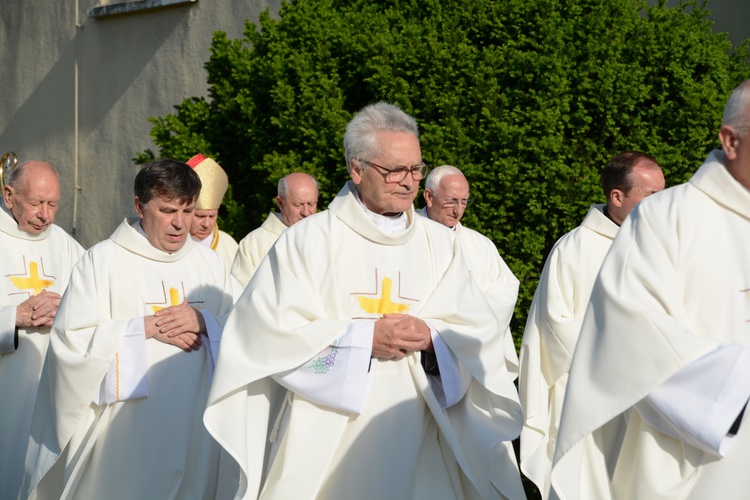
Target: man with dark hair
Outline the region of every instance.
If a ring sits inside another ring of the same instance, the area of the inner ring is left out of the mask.
[[[24,459],[37,389],[48,344],[49,332],[73,266],[83,253],[83,248],[61,228],[53,224],[60,199],[60,186],[57,172],[50,164],[40,161],[26,161],[10,172],[3,190],[4,207],[0,212],[0,402],[0,498],[16,498],[23,478]]]
[[[466,267],[463,256],[445,227],[415,214],[413,203],[427,168],[422,158],[416,121],[393,104],[379,103],[364,107],[349,123],[343,140],[351,179],[325,211],[308,217],[284,231],[241,296],[228,321],[205,420],[207,428],[240,463],[242,474],[238,498],[413,499],[522,498],[523,490],[513,451],[507,444],[520,432],[521,416],[515,388],[503,362],[503,332],[492,309]],[[422,357],[430,353],[436,366],[422,367]]]
[[[135,178],[135,208],[139,218],[124,221],[108,239],[89,249],[74,269],[50,336],[50,346],[34,414],[22,494],[31,493],[34,498],[217,498],[220,448],[206,431],[200,418],[206,401],[223,322],[233,303],[231,279],[218,254],[192,242],[188,234],[201,182],[190,166],[167,158],[145,166]]]
[[[568,376],[568,371],[592,287],[602,262],[617,233],[619,226],[639,201],[665,187],[664,177],[659,166],[651,156],[638,152],[625,152],[614,157],[602,170],[602,184],[607,203],[592,205],[582,224],[559,239],[548,256],[529,312],[521,348],[519,386],[525,421],[521,436],[520,463],[522,472],[537,485],[542,495],[546,499],[550,489],[549,476]]]

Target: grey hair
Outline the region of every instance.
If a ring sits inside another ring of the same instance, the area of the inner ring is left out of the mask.
[[[377,131],[406,132],[413,134],[419,140],[419,132],[415,119],[401,110],[398,106],[384,102],[379,102],[367,106],[358,112],[347,125],[344,137],[344,146],[346,158],[347,168],[351,173],[351,159],[365,159],[376,155],[378,146],[375,136]]]
[[[442,179],[448,175],[463,174],[459,168],[449,165],[442,165],[430,171],[426,179],[425,185],[425,189],[429,189],[433,194],[437,189]]]
[[[9,171],[11,172],[4,173],[5,177],[5,184],[11,187],[16,188],[16,184],[18,183],[24,172],[26,166],[33,163],[41,163],[47,165],[55,174],[59,178],[59,173],[56,167],[51,164],[47,162],[36,160],[28,160],[19,164],[14,168]]]
[[[285,199],[288,191],[288,183],[287,178],[293,174],[288,174],[279,180],[277,187],[277,196],[282,199]],[[319,190],[318,182],[312,175],[307,174],[312,181],[316,189]]]
[[[722,126],[726,125],[732,127],[741,137],[746,135],[750,130],[750,80],[747,80],[735,88],[727,102],[722,119]]]

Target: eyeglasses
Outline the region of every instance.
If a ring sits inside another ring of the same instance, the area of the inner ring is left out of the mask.
[[[452,209],[460,205],[461,207],[465,209],[472,203],[473,199],[471,198],[461,199],[461,200],[454,198],[445,199],[441,208]]]
[[[418,181],[424,178],[429,170],[429,168],[424,162],[410,167],[402,166],[397,166],[391,169],[382,166],[366,160],[358,160],[359,162],[376,168],[383,177],[385,182],[390,183],[397,183],[403,181],[409,173],[411,174],[413,179]]]

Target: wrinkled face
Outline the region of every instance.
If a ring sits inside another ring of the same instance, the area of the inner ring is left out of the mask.
[[[661,169],[652,164],[645,164],[641,162],[633,168],[631,175],[634,185],[622,199],[622,220],[626,217],[641,200],[665,188],[665,180]]]
[[[399,182],[386,182],[384,175],[379,172],[377,168],[352,160],[351,175],[353,181],[357,186],[358,194],[362,202],[370,211],[384,215],[395,214],[409,210],[412,205],[418,191],[420,181],[414,179],[413,175],[407,174],[404,179]],[[363,158],[389,170],[399,167],[412,167],[422,162],[421,150],[418,139],[412,134],[408,132],[400,132],[380,131],[375,133],[379,153],[371,158]]]
[[[305,218],[317,212],[318,190],[310,178],[298,182],[294,181],[290,181],[287,186],[287,192],[284,198],[278,197],[276,199],[283,221],[288,227]]]
[[[452,174],[442,178],[437,189],[434,193],[429,190],[425,190],[424,195],[427,207],[427,213],[429,218],[448,227],[452,227],[456,226],[463,216],[467,207],[469,199],[469,186],[468,182],[462,174]]]
[[[182,202],[175,198],[169,199],[155,195],[146,205],[141,204],[136,196],[136,210],[141,220],[141,224],[150,243],[157,249],[170,253],[174,253],[183,247],[187,239],[194,216],[195,205],[196,199],[189,202]]]
[[[218,209],[206,210],[208,209],[195,209],[192,223],[190,227],[190,233],[196,240],[202,240],[211,235],[215,227],[218,214]]]
[[[34,168],[30,166],[15,183],[15,187],[5,186],[3,192],[4,201],[6,206],[10,211],[21,230],[34,235],[40,234],[53,223],[60,202],[60,190],[59,181],[54,171],[46,167],[42,168]]]

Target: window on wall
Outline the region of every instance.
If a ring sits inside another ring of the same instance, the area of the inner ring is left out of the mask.
[[[197,2],[197,0],[137,0],[129,1],[107,0],[100,0],[95,7],[90,7],[87,13],[89,17],[99,18],[148,10],[184,4],[189,4]]]

